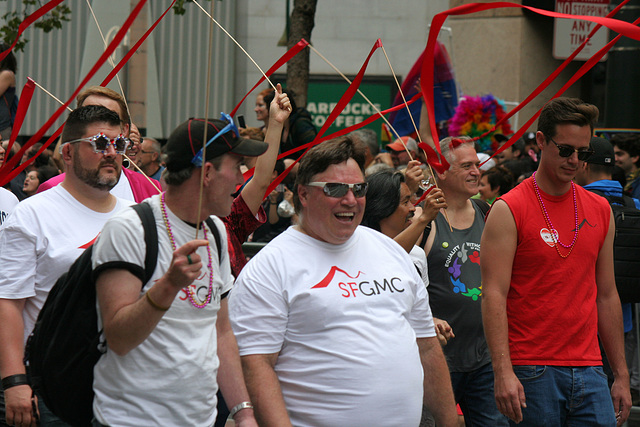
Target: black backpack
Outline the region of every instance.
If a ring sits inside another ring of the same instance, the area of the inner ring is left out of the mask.
[[[607,199],[612,209],[616,228],[614,243],[614,265],[616,286],[622,303],[640,303],[640,211],[636,207],[633,199],[625,195],[621,197],[606,195],[602,192],[597,190],[590,190]]]
[[[93,246],[90,246],[55,283],[48,296],[26,345],[24,359],[33,389],[44,401],[49,410],[64,421],[74,426],[89,426],[93,417],[93,367],[107,350],[106,342],[100,340],[102,332],[97,329],[96,293],[91,260]],[[149,204],[144,202],[132,207],[140,217],[144,231],[146,248],[145,263],[145,278],[142,287],[150,280],[156,267],[158,252],[158,238],[154,215]],[[219,231],[209,216],[206,221],[215,239],[220,262],[221,256],[221,244]]]
[[[90,425],[93,417],[92,407],[93,399],[93,368],[102,354],[106,353],[106,343],[100,340],[101,331],[97,329],[96,293],[91,260],[93,246],[90,246],[77,258],[68,271],[59,278],[51,290],[39,315],[33,331],[28,338],[25,350],[25,364],[30,377],[32,387],[52,412],[71,425],[78,426]],[[145,279],[143,286],[151,277],[156,266],[158,250],[155,220],[151,207],[146,202],[131,206],[140,216],[144,230],[147,251],[145,258]]]

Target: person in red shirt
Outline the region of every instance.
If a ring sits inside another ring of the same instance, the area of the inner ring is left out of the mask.
[[[494,369],[496,402],[499,410],[516,423],[527,426],[554,425],[620,425],[628,418],[631,405],[628,370],[625,362],[621,305],[615,285],[613,262],[613,241],[615,229],[610,207],[605,199],[580,187],[573,182],[579,167],[591,155],[590,141],[598,114],[598,108],[579,99],[557,98],[545,104],[539,119],[536,140],[542,154],[538,171],[494,203],[487,219],[481,243],[481,269],[483,285],[483,323]],[[599,335],[614,373],[615,380],[609,392],[598,345]]]

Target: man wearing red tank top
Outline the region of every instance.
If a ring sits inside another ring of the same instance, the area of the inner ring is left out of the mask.
[[[572,183],[578,168],[591,154],[590,141],[598,114],[598,108],[577,99],[557,98],[546,104],[540,115],[535,141],[542,152],[538,172],[495,202],[487,220],[481,243],[481,264],[483,284],[483,322],[494,368],[496,402],[499,410],[519,425],[585,425],[606,426],[621,425],[628,417],[631,405],[628,373],[624,357],[623,329],[619,298],[615,286],[613,263],[613,240],[615,229],[608,202]],[[610,392],[598,349],[598,334],[610,361],[615,379]]]

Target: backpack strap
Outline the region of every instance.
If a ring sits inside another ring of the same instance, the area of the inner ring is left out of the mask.
[[[219,260],[219,264],[221,261],[222,254],[221,249],[221,238],[219,232],[219,231],[212,218],[209,215],[205,221],[212,233],[216,243],[217,251]]]
[[[631,208],[636,208],[633,198],[626,195],[619,196],[607,195],[603,191],[594,189],[586,189],[603,197],[608,201],[610,205],[614,204]]]
[[[481,199],[477,198],[472,198],[471,200],[480,210],[486,222],[486,218],[488,211],[489,211],[491,206],[485,201]]]
[[[142,285],[143,286],[150,280],[156,267],[158,254],[158,241],[157,228],[155,222],[155,217],[149,203],[143,202],[132,206],[132,207],[140,217],[144,231],[146,248],[145,263],[145,280]]]

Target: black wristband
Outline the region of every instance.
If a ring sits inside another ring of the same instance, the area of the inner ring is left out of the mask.
[[[29,385],[28,379],[26,374],[17,374],[11,375],[6,377],[2,379],[2,390],[6,390],[13,387],[21,385]]]

